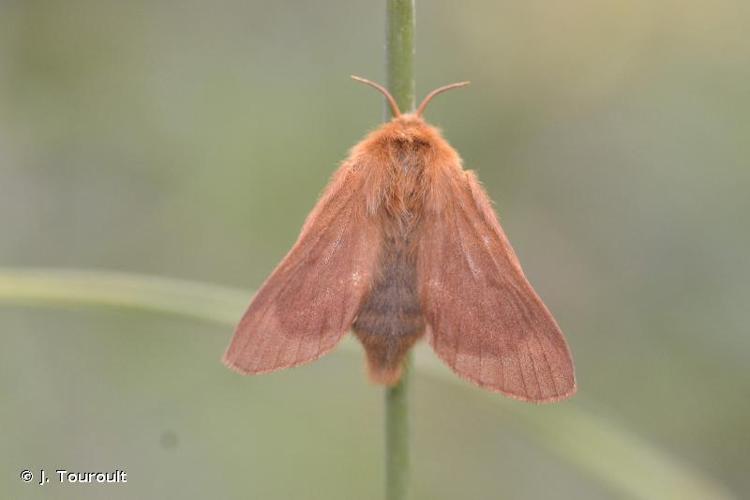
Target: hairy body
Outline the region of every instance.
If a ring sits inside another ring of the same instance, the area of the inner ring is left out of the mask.
[[[386,133],[376,133],[362,145],[363,151],[358,155],[365,158],[372,149],[382,151],[381,160],[386,167],[380,171],[381,177],[372,181],[381,198],[370,201],[371,216],[378,218],[382,233],[373,285],[366,297],[353,326],[355,334],[365,347],[371,378],[380,383],[391,384],[399,379],[404,355],[425,332],[426,325],[417,288],[417,247],[426,192],[429,186],[425,185],[426,156],[430,155],[433,142],[420,128],[419,123],[404,121]]]

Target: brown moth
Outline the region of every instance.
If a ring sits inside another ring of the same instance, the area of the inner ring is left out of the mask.
[[[472,171],[464,170],[458,154],[422,116],[429,101],[441,92],[469,84],[464,82],[442,87],[429,94],[414,113],[401,114],[393,97],[379,84],[353,77],[385,94],[395,117],[373,132],[352,149],[305,222],[297,242],[260,289],[241,320],[223,359],[227,366],[243,374],[259,374],[308,363],[331,351],[351,328],[364,346],[371,380],[388,386],[399,381],[406,352],[424,335],[438,356],[458,375],[479,386],[525,401],[548,402],[567,398],[576,391],[573,360],[560,328],[524,275],[519,262],[491,206],[491,202]]]

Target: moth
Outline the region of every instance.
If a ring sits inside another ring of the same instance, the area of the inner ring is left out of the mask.
[[[241,320],[223,359],[228,367],[243,374],[259,374],[308,363],[331,351],[350,329],[364,346],[370,379],[378,384],[393,385],[399,380],[407,351],[424,336],[435,352],[457,375],[479,386],[523,401],[550,402],[567,398],[577,390],[571,354],[558,324],[524,275],[518,259],[498,221],[487,194],[472,171],[464,170],[459,156],[437,129],[422,119],[426,106],[437,94],[469,84],[465,82],[440,87],[429,94],[414,113],[402,113],[387,89],[371,81],[352,77],[382,92],[392,109],[393,119],[368,135],[350,151],[305,222],[296,243],[258,291]]]

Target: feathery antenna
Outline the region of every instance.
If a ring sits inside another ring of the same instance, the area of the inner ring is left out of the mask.
[[[469,80],[461,82],[451,84],[440,87],[434,90],[427,95],[419,106],[416,112],[416,116],[421,116],[429,102],[436,96],[446,91],[466,86],[470,84]]]
[[[401,116],[401,112],[394,98],[386,88],[381,85],[367,79],[355,75],[351,75],[351,78],[356,81],[372,87],[381,92],[387,99],[393,114],[396,118]],[[463,81],[443,86],[434,90],[427,95],[419,106],[415,114],[420,117],[431,100],[436,96],[446,91],[459,88],[464,87],[471,83],[468,81]]]
[[[401,117],[401,112],[394,98],[386,88],[374,82],[358,76],[352,75],[351,76],[352,79],[359,82],[370,86],[378,90],[385,96],[388,101],[392,111],[394,117]]]

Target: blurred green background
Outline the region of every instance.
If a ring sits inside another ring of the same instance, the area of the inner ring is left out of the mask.
[[[485,183],[529,277],[566,332],[576,360],[580,390],[572,404],[635,435],[677,462],[723,485],[732,497],[750,498],[750,337],[748,333],[750,214],[750,7],[746,1],[436,1],[417,4],[417,95],[443,84],[469,78],[473,86],[437,99],[426,113]],[[0,267],[101,268],[256,288],[289,248],[322,187],[347,150],[383,118],[382,98],[347,78],[354,73],[383,82],[384,2],[380,2],[7,0],[0,3]],[[382,496],[382,390],[367,384],[360,351],[341,350],[307,367],[256,378],[237,377],[218,362],[232,329],[184,319],[110,308],[47,309],[0,305],[0,498],[378,499]],[[471,386],[449,384],[418,373],[414,397],[414,492],[417,499],[597,499],[630,497],[551,452],[527,429],[512,424]],[[17,478],[21,469],[128,470],[127,486],[27,486]],[[530,407],[554,427],[555,407]],[[509,412],[523,403],[502,402]]]

